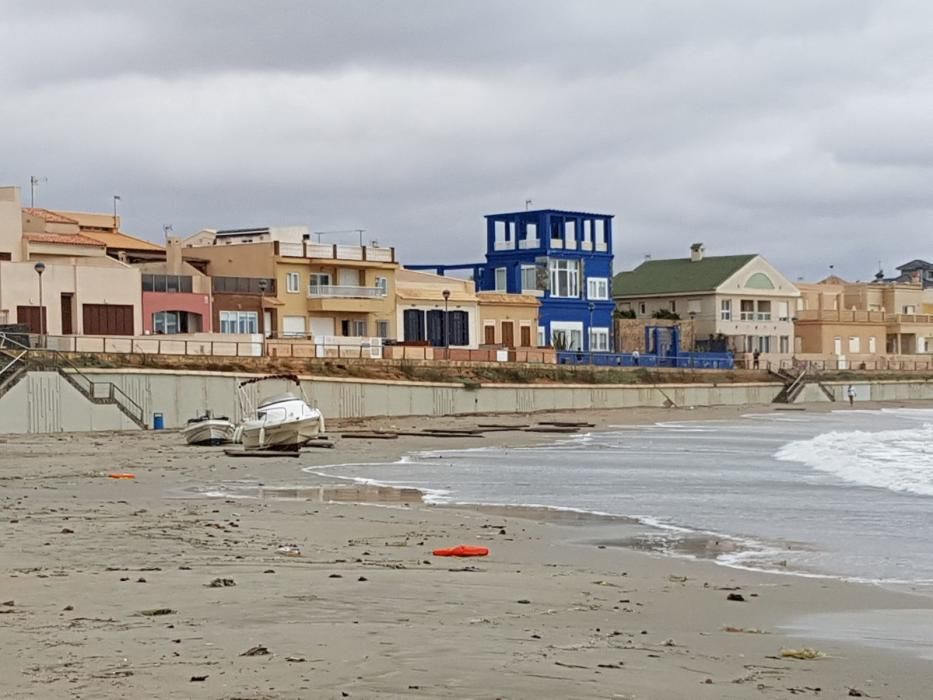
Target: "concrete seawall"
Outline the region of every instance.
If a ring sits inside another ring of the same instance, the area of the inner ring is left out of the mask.
[[[626,385],[562,384],[558,385],[492,384],[470,387],[457,383],[420,383],[404,381],[305,377],[302,384],[310,399],[329,418],[339,418],[527,412],[580,409],[658,407],[670,400],[679,406],[757,405],[770,403],[783,387],[780,383]],[[113,382],[142,407],[149,426],[154,413],[163,413],[166,428],[182,428],[187,420],[208,408],[235,421],[242,417],[237,398],[237,384],[244,376],[237,373],[139,369],[107,370],[83,370],[96,380]],[[92,404],[54,372],[32,372],[0,399],[0,433],[28,433],[97,430],[124,430],[136,427],[114,406]],[[858,401],[933,400],[933,381],[881,381],[857,384]],[[275,380],[249,386],[252,400],[290,390],[285,381]],[[803,401],[829,401],[816,385],[810,385],[801,397]],[[841,402],[846,385],[829,385]]]

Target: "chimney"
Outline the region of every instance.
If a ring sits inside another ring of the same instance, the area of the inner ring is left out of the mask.
[[[691,245],[691,253],[690,258],[692,262],[698,262],[703,260],[705,251],[703,243],[699,242]]]
[[[182,273],[182,241],[176,237],[168,237],[166,244],[166,273],[172,275],[178,275]]]

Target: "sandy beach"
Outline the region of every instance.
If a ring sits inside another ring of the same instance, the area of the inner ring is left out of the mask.
[[[416,449],[547,443],[553,435],[496,432],[483,438],[402,437],[397,440],[340,440],[334,449],[305,451],[299,458],[231,459],[218,448],[188,448],[176,432],[3,436],[0,445],[0,522],[0,698],[554,698],[699,699],[812,697],[929,698],[933,663],[906,653],[850,641],[790,636],[781,629],[808,614],[876,610],[933,612],[933,598],[834,580],[736,570],[699,558],[677,558],[624,546],[629,526],[624,521],[525,509],[436,507],[419,503],[416,494],[380,489],[344,489],[341,483],[302,473],[300,467],[362,461],[390,461]],[[553,413],[546,419],[591,420],[598,428],[626,423],[736,417],[750,407]],[[521,421],[522,416],[368,421],[364,427],[408,429]],[[432,557],[432,549],[462,544],[487,545],[492,555],[481,560]],[[215,495],[232,482],[250,487],[262,497],[232,498]],[[782,656],[782,650],[815,647],[823,656],[809,661]],[[281,545],[295,545],[301,556],[280,554]],[[107,474],[127,472],[135,479],[110,479]]]

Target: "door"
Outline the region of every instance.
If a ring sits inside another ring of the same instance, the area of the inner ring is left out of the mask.
[[[262,329],[265,337],[271,337],[274,328],[272,318],[272,312],[269,310],[265,310],[263,313],[263,324]]]
[[[503,321],[501,325],[502,341],[502,345],[508,348],[514,348],[514,323],[511,321]]]
[[[32,334],[48,334],[46,307],[41,307],[41,311],[39,306],[17,306],[17,323],[24,324],[28,327],[28,332]]]
[[[70,335],[74,333],[73,326],[73,295],[69,293],[62,293],[60,298],[61,308],[61,313],[62,335]]]
[[[834,355],[842,355],[842,342],[841,337],[834,337]]]
[[[531,336],[531,326],[522,326],[520,329],[521,343],[521,347],[532,347]]]
[[[84,335],[134,335],[133,305],[82,304],[83,330]]]
[[[495,325],[486,325],[484,328],[484,344],[489,345],[495,345]]]

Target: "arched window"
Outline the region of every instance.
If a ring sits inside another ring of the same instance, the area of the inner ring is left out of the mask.
[[[761,272],[756,272],[750,276],[746,282],[745,287],[755,289],[775,289],[775,286],[771,279],[765,274]]]

